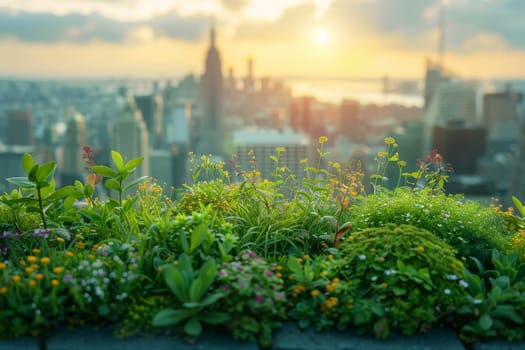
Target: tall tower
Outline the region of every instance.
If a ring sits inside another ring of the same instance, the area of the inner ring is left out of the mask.
[[[207,53],[205,65],[205,71],[201,83],[201,98],[203,109],[203,113],[200,125],[200,140],[197,146],[197,153],[202,154],[207,154],[222,155],[222,144],[224,139],[223,112],[223,79],[220,56],[215,43],[215,31],[213,27],[210,31],[210,46]]]
[[[34,145],[33,134],[33,116],[31,111],[27,110],[15,110],[7,112],[7,125],[5,135],[5,143],[9,145]]]
[[[75,180],[82,180],[83,169],[85,165],[85,161],[82,157],[83,152],[82,147],[87,145],[87,129],[84,116],[77,112],[71,112],[66,118],[66,129],[64,139],[63,162],[61,180],[61,185],[70,185],[74,184]]]
[[[141,115],[140,110],[136,107],[135,103],[131,98],[124,106],[113,125],[111,135],[112,145],[112,149],[121,153],[125,161],[138,157],[144,157],[144,160],[133,175],[132,179],[149,174],[149,160],[148,131],[146,125]]]

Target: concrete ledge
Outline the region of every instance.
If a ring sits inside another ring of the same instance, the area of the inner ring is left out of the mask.
[[[293,323],[286,323],[281,329],[275,332],[271,349],[276,350],[431,350],[465,350],[466,348],[451,329],[434,329],[425,334],[412,336],[405,336],[394,334],[385,340],[378,340],[370,336],[359,335],[350,331],[346,332],[331,331],[327,332],[318,332],[313,329],[302,330]],[[47,350],[199,350],[257,350],[261,348],[253,342],[238,342],[226,333],[207,332],[194,344],[187,343],[181,336],[155,335],[136,336],[122,339],[114,337],[112,328],[105,328],[100,330],[84,327],[69,331],[62,329],[58,330],[47,338]],[[493,340],[474,344],[467,348],[477,350],[525,350],[525,342],[507,342],[503,340]],[[38,338],[24,338],[0,341],[0,350],[44,350],[39,347]]]
[[[346,332],[331,331],[329,332],[318,332],[313,329],[300,330],[295,324],[289,324],[275,335],[273,349],[278,350],[356,350],[360,349],[373,350],[391,349],[396,350],[440,350],[444,349],[451,350],[464,350],[465,348],[461,341],[456,337],[454,331],[447,329],[438,329],[430,331],[426,334],[413,336],[404,336],[393,334],[385,340],[379,340],[370,336],[358,335],[350,331]]]

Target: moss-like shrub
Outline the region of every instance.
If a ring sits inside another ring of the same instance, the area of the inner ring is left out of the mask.
[[[381,194],[368,196],[358,205],[354,206],[347,219],[353,224],[353,230],[357,231],[366,228],[383,226],[389,223],[408,224],[428,230],[449,244],[457,250],[457,257],[465,262],[471,256],[475,257],[488,267],[490,263],[491,252],[494,248],[504,250],[511,235],[506,229],[505,223],[502,217],[489,208],[483,206],[477,202],[465,200],[457,196],[448,196],[444,194],[434,194],[424,191],[414,192],[398,189],[398,190]]]
[[[359,281],[361,291],[367,291],[365,298],[381,303],[384,311],[383,315],[377,315],[377,319],[373,321],[376,336],[384,336],[390,328],[399,329],[404,335],[427,330],[453,311],[466,300],[466,289],[468,285],[464,280],[463,263],[454,257],[454,250],[447,244],[428,231],[409,225],[400,225],[388,224],[384,227],[367,229],[353,234],[340,246],[341,254],[347,259],[346,272],[349,279]]]

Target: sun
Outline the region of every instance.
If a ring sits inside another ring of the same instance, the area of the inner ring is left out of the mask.
[[[325,30],[317,30],[315,33],[315,41],[319,44],[326,44],[328,43],[330,38],[329,33]]]

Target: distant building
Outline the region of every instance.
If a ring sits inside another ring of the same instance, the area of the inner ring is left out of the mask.
[[[490,153],[507,152],[514,146],[519,136],[518,113],[518,105],[525,102],[523,94],[511,92],[509,88],[509,90],[502,92],[483,94],[483,122],[488,130],[488,143],[487,148]]]
[[[86,163],[82,156],[83,152],[82,147],[88,144],[87,129],[86,122],[84,116],[77,112],[74,112],[66,117],[66,129],[64,137],[63,157],[61,169],[60,173],[61,185],[70,185],[74,184],[75,180],[83,180],[84,167]]]
[[[138,168],[132,178],[136,178],[148,174],[150,168],[149,161],[148,132],[140,111],[136,106],[132,99],[126,103],[113,123],[111,133],[111,149],[120,152],[126,161],[138,157],[144,157],[144,160]]]
[[[445,126],[450,123],[477,124],[476,99],[476,90],[473,85],[462,81],[447,81],[439,83],[435,90],[429,106],[424,113],[423,146],[424,153],[428,153],[433,147],[433,129],[437,126]]]
[[[33,115],[31,111],[27,110],[13,110],[7,112],[7,123],[5,131],[5,143],[8,145],[34,145],[33,132]]]
[[[364,122],[360,116],[360,105],[357,101],[345,99],[341,104],[340,109],[340,123],[339,134],[344,136],[349,137],[356,142],[360,142],[364,141],[365,133],[365,127]]]
[[[162,102],[162,97],[154,92],[153,94],[136,96],[134,98],[136,106],[140,111],[145,123],[149,136],[149,140],[152,147],[158,147],[162,140],[163,115]]]
[[[219,156],[223,156],[223,145],[225,136],[223,122],[223,79],[220,56],[215,43],[215,31],[213,27],[210,32],[210,46],[207,53],[205,67],[205,71],[201,81],[201,102],[203,107],[203,111],[198,129],[199,133],[199,140],[196,149],[196,153],[201,154],[211,154]]]
[[[244,79],[244,86],[243,88],[245,92],[253,92],[255,89],[255,80],[253,72],[253,58],[249,56],[247,63],[247,75]]]
[[[511,181],[509,195],[518,197],[523,203],[525,200],[525,120],[521,120],[520,125],[520,136],[518,139],[517,149],[515,155],[514,165],[512,169]]]
[[[22,158],[25,153],[31,153],[34,157],[35,149],[33,146],[7,145],[0,145],[0,193],[3,193],[14,187],[8,183],[5,179],[11,177],[17,177],[26,176],[22,166]],[[37,158],[35,161],[39,161]]]
[[[304,176],[304,164],[300,164],[300,161],[309,157],[311,149],[310,142],[307,136],[303,134],[294,132],[290,130],[281,132],[274,130],[254,130],[237,131],[233,133],[233,144],[238,164],[245,169],[249,169],[251,157],[251,150],[256,158],[258,168],[261,173],[262,178],[271,179],[276,165],[274,161],[269,157],[276,154],[276,147],[284,147],[286,151],[280,154],[279,166],[285,166],[290,169],[291,173],[296,174],[299,179]]]
[[[425,78],[424,93],[424,111],[428,108],[440,83],[445,82],[451,80],[452,74],[447,72],[442,66],[427,59],[426,64]]]
[[[477,173],[477,162],[485,152],[486,130],[483,126],[468,124],[461,122],[450,122],[446,125],[442,126],[435,126],[433,129],[433,139],[432,148],[437,149],[447,163],[450,163],[454,169],[454,174],[463,174],[465,175]]]

